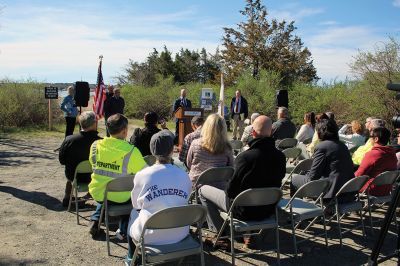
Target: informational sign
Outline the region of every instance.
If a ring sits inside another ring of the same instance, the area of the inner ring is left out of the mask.
[[[209,111],[213,110],[212,109],[213,96],[214,96],[213,90],[210,88],[202,88],[201,101],[201,108],[204,108],[204,110]]]
[[[56,87],[45,87],[45,99],[58,99],[58,88]]]

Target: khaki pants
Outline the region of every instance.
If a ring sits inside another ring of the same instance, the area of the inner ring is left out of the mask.
[[[244,130],[244,122],[241,118],[239,114],[234,114],[233,119],[233,138],[234,140],[238,139],[240,140]],[[239,127],[239,135],[237,138],[238,129]]]

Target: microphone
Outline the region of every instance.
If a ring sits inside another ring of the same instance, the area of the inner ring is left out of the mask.
[[[400,93],[400,83],[388,83],[386,86],[387,89],[390,90],[395,91],[399,91]]]

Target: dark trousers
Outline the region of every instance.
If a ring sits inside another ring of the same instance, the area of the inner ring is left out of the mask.
[[[76,122],[76,117],[65,117],[66,122],[66,126],[65,137],[66,137],[73,134]]]
[[[110,134],[107,127],[107,121],[108,117],[105,116],[104,118],[105,122],[106,136],[109,137],[110,137]]]
[[[127,232],[129,220],[129,215],[121,215],[120,217],[119,224],[119,228],[121,232],[123,235],[127,235]],[[103,203],[104,202],[97,202],[96,210],[95,211],[91,216],[91,221],[99,221],[100,219],[101,211]],[[123,205],[131,202],[131,200],[128,201],[123,203],[117,203],[109,201],[108,202],[109,205]]]

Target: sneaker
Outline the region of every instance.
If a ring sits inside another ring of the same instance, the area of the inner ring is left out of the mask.
[[[93,236],[91,237],[95,237],[99,232],[99,227],[98,229],[99,221],[91,221],[90,229],[89,233]]]
[[[115,234],[115,237],[120,240],[122,241],[122,240],[126,239],[126,235],[122,233],[120,229],[118,229]]]

